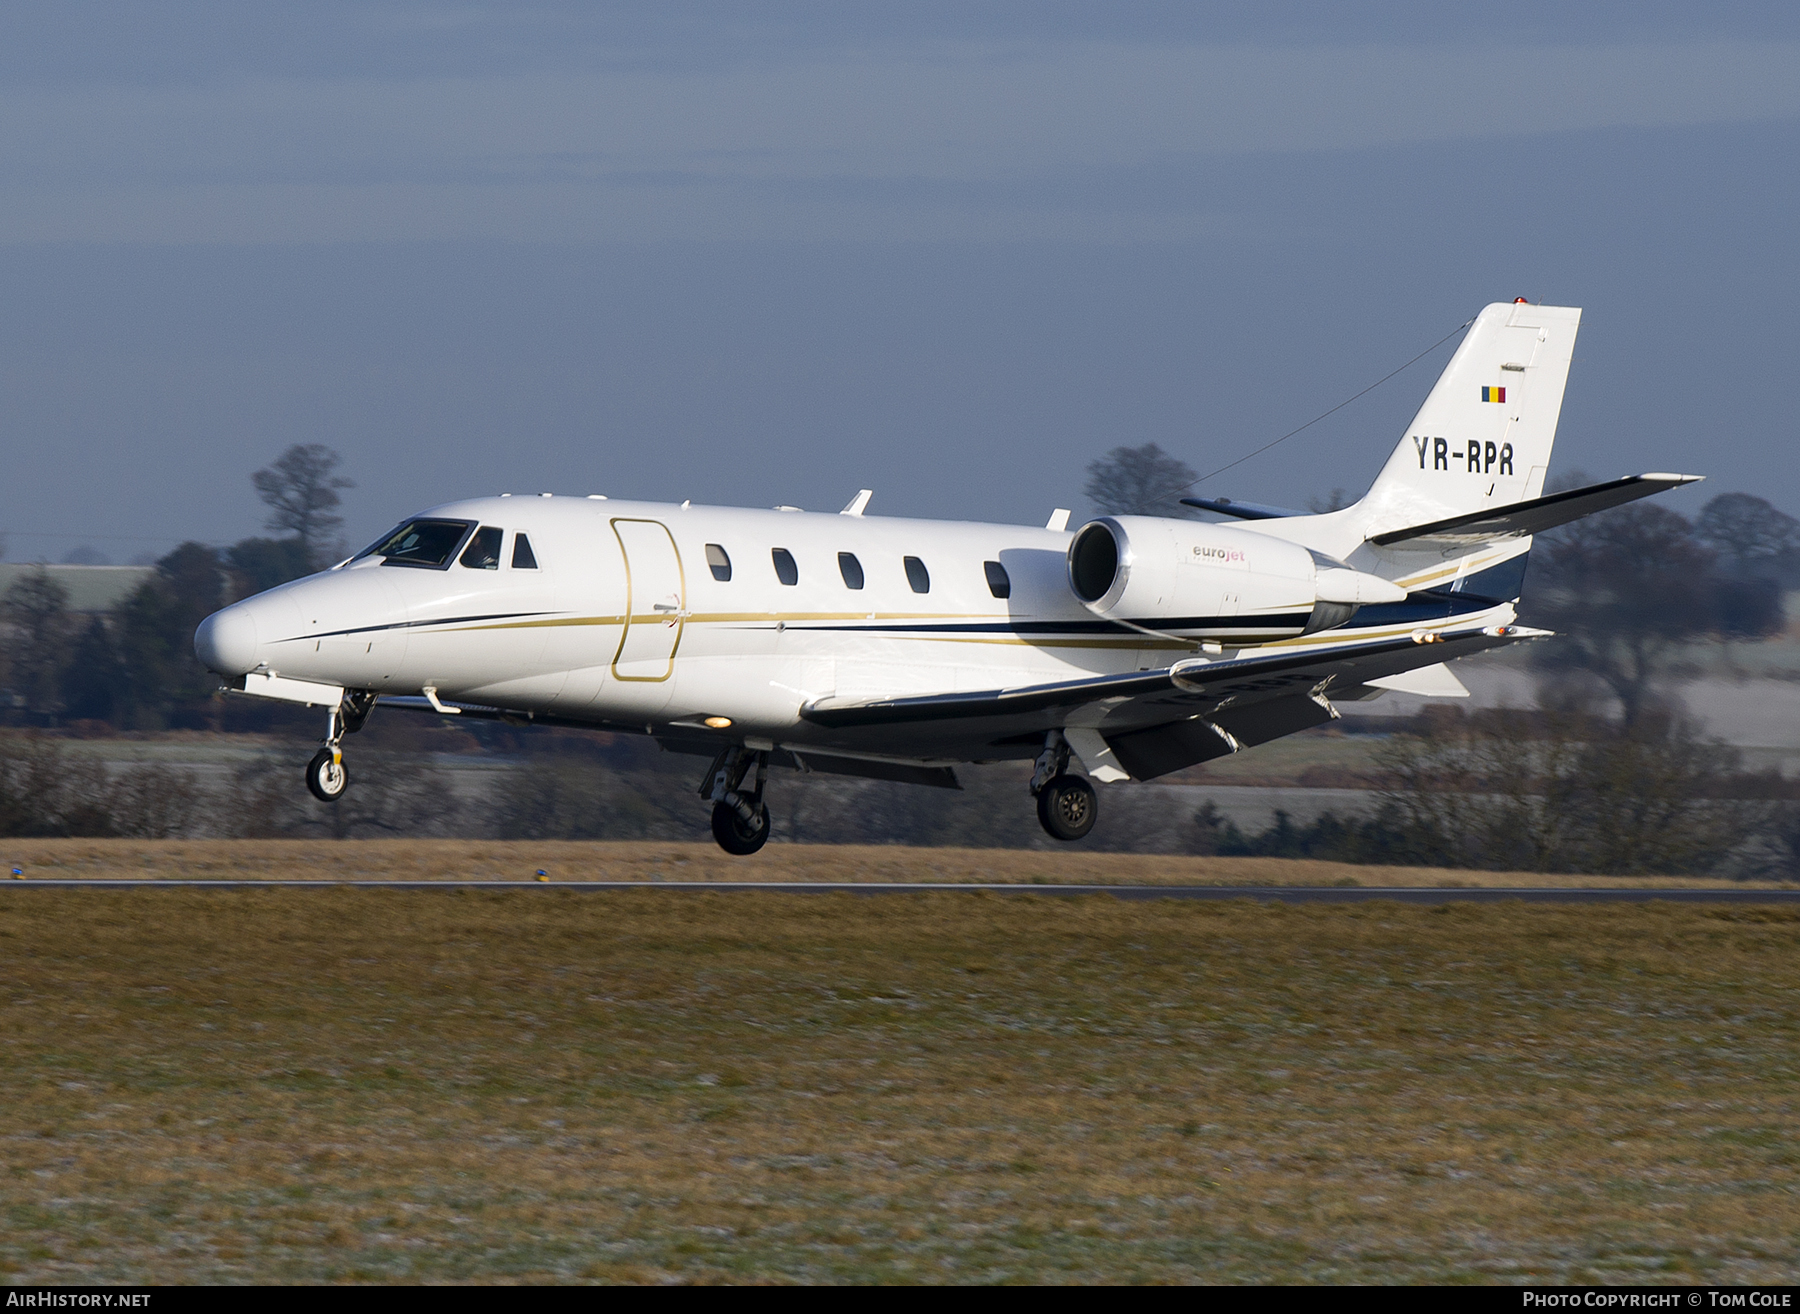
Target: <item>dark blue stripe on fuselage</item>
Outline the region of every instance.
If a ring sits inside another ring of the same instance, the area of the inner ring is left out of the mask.
[[[277,642],[316,640],[326,637],[342,637],[352,635],[439,625],[461,624],[485,621],[518,619],[546,615],[551,613],[497,613],[495,614],[475,615],[390,623],[295,636]]]
[[[1520,600],[1529,553],[1525,552],[1497,565],[1458,579],[1447,588],[1423,590],[1410,594],[1404,602],[1365,606],[1342,628],[1358,628],[1408,624],[1471,613]]]

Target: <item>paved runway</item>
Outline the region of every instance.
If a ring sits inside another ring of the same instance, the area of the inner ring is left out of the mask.
[[[27,879],[0,884],[0,889],[197,889],[244,890],[269,888],[526,891],[608,892],[650,889],[672,893],[748,893],[889,895],[951,892],[1051,896],[1105,895],[1126,900],[1177,899],[1218,901],[1244,898],[1292,903],[1357,903],[1384,900],[1420,904],[1460,902],[1490,903],[1517,900],[1536,903],[1671,902],[1766,905],[1800,905],[1800,889],[1491,888],[1238,886],[899,883],[560,881],[249,880]]]

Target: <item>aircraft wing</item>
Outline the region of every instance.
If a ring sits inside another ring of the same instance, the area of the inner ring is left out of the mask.
[[[1420,547],[1458,548],[1494,540],[1541,532],[1603,510],[1703,479],[1699,476],[1663,473],[1646,473],[1392,531],[1374,534],[1369,541],[1382,546],[1406,543]]]
[[[846,703],[823,699],[802,709],[803,718],[849,750],[858,743],[909,744],[921,756],[952,747],[965,761],[1034,755],[1048,730],[1060,728],[1091,768],[1116,768],[1117,775],[1148,779],[1334,719],[1329,694],[1359,692],[1367,682],[1527,638],[1543,637],[1546,631],[1510,626],[1338,641],[1232,659],[1189,659],[1159,670],[1015,688]]]
[[[1403,635],[1214,661],[1191,659],[1157,670],[981,692],[960,692],[851,703],[826,698],[808,705],[801,713],[807,722],[831,729],[915,724],[973,718],[1004,717],[1101,705],[1116,712],[1127,705],[1171,709],[1176,716],[1227,703],[1242,703],[1321,686],[1343,689],[1522,639],[1546,636],[1550,632],[1519,626],[1435,632],[1425,642]]]

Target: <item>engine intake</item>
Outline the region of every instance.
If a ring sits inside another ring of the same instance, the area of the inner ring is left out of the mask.
[[[1098,603],[1110,590],[1119,572],[1121,555],[1119,543],[1110,527],[1103,520],[1090,523],[1077,532],[1069,550],[1069,567],[1071,584],[1078,598],[1088,605]]]

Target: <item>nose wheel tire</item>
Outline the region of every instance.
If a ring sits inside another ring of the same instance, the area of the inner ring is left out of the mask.
[[[1085,837],[1092,829],[1097,819],[1098,805],[1096,793],[1087,780],[1079,776],[1065,774],[1054,777],[1044,785],[1036,797],[1040,822],[1047,833],[1059,841],[1074,841]]]
[[[334,802],[341,798],[347,788],[349,778],[347,766],[342,760],[341,754],[334,754],[333,748],[325,747],[319,750],[310,761],[306,770],[306,782],[309,790],[319,801]]]
[[[770,829],[769,812],[766,805],[759,805],[757,817],[761,825],[753,830],[742,819],[735,808],[721,800],[714,804],[711,818],[712,830],[716,841],[726,853],[738,856],[747,856],[760,850],[767,841]]]

